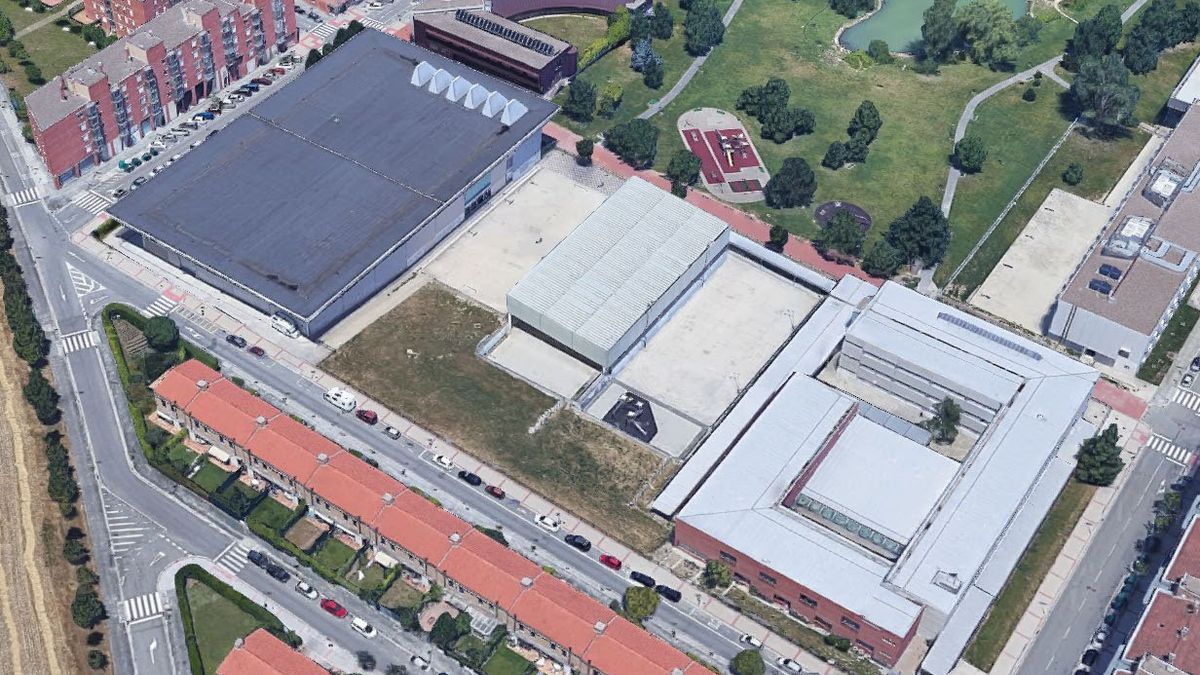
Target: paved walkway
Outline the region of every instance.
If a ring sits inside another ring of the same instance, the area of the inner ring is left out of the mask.
[[[655,115],[672,102],[682,91],[702,66],[712,52],[696,57],[688,67],[680,78],[664,96],[653,103],[645,111],[638,115],[638,119],[647,119]],[[734,0],[722,19],[723,24],[728,27],[742,4],[744,0]]]

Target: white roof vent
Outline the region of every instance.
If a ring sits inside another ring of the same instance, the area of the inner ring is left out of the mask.
[[[485,116],[490,118],[494,117],[502,111],[508,103],[508,99],[496,92],[491,92],[487,98],[481,111]]]
[[[601,634],[605,631],[606,627],[606,623],[602,621],[597,621],[594,625],[594,630],[597,634]]]
[[[261,416],[256,417],[256,424],[261,427],[267,425],[267,417],[259,415]]]
[[[459,101],[474,84],[460,76],[453,79],[444,96],[449,100],[455,102]]]
[[[382,494],[382,500],[385,504],[389,505],[394,503],[394,497],[390,492]]]
[[[196,383],[196,387],[201,390],[204,390],[208,388],[208,381],[204,379],[199,379]]]
[[[487,98],[490,92],[484,87],[478,84],[474,84],[469,89],[463,99],[463,105],[467,108],[472,110],[478,108]]]
[[[529,577],[522,577],[520,582],[522,586],[527,587],[531,587],[533,584],[533,579]]]
[[[428,83],[436,69],[427,62],[421,61],[414,69],[411,79],[411,84],[418,87],[423,87]]]
[[[436,94],[440,94],[448,88],[453,78],[449,72],[442,69],[437,69],[432,76],[427,87],[430,92]]]
[[[529,109],[519,101],[514,99],[509,101],[505,106],[501,116],[501,123],[507,126],[511,126],[525,114]]]
[[[456,532],[449,535],[449,539],[451,542],[456,544],[460,542],[462,538],[460,534]]]
[[[319,464],[324,464],[328,463],[329,459],[328,455],[325,453],[318,453],[316,459]]]

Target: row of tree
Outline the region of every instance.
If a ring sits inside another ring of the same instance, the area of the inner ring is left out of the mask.
[[[932,266],[944,257],[951,235],[949,220],[927,196],[922,196],[902,215],[891,223],[885,236],[862,257],[861,265],[863,270],[875,276],[890,277],[904,264],[920,264],[924,267]],[[866,233],[856,219],[847,212],[839,212],[825,227],[813,243],[822,254],[832,259],[846,262],[862,254]]]
[[[876,138],[883,123],[876,106],[869,100],[864,100],[856,110],[847,128],[848,142],[835,141],[831,143],[822,161],[823,166],[836,170],[848,163],[861,163],[866,161],[870,145]]]
[[[632,16],[630,28],[630,41],[633,46],[630,63],[631,69],[642,74],[645,86],[652,89],[658,89],[663,84],[663,59],[653,50],[652,39],[666,40],[672,37],[674,29],[674,18],[669,8],[661,2],[657,2],[650,13],[638,13]]]
[[[1017,20],[1013,19],[1011,9],[1000,0],[973,0],[956,8],[956,0],[936,0],[923,14],[921,54],[923,59],[935,64],[945,63],[959,55],[963,55],[994,70],[1010,69],[1016,60],[1019,48],[1036,41],[1040,26],[1036,19],[1026,14]]]
[[[352,37],[365,29],[365,26],[357,20],[352,20],[345,28],[339,28],[332,42],[323,46],[320,50],[316,49],[310,50],[306,57],[304,66],[306,70],[325,56],[329,54]]]

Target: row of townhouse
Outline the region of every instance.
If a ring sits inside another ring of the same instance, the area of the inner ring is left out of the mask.
[[[272,54],[285,51],[298,40],[293,0],[188,0],[169,9],[128,35],[59,75],[24,99],[35,144],[58,188],[143,139],[149,132],[165,125],[218,90],[270,61]]]
[[[192,359],[172,368],[151,385],[157,402],[156,417],[175,428],[186,429],[193,440],[210,447],[212,456],[240,465],[251,479],[292,499],[305,499],[312,514],[413,571],[445,587],[475,610],[502,622],[520,642],[582,675],[697,675],[704,668],[680,651],[619,616],[616,612],[547,572],[533,562],[497,542],[342,447],[221,376],[218,372]]]

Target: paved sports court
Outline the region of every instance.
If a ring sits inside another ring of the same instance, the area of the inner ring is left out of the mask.
[[[710,108],[699,108],[684,113],[678,120],[678,129],[688,149],[700,159],[702,180],[709,191],[723,200],[735,203],[747,203],[764,200],[762,190],[769,178],[747,130],[736,116],[721,110]]]

